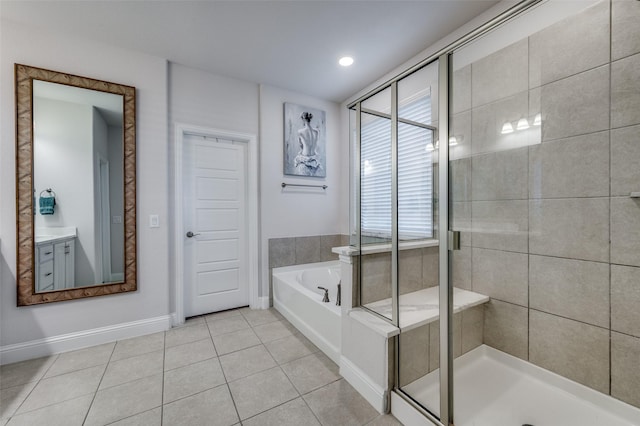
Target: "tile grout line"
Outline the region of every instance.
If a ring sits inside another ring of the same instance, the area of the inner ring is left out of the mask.
[[[220,369],[222,373],[225,383],[224,383],[231,399],[237,418],[239,423],[242,424],[242,420],[239,413],[236,402],[230,387],[229,382],[221,362],[220,361],[220,356],[217,356],[218,364],[220,365]],[[209,332],[209,335],[213,345],[216,355],[219,355],[215,345],[209,324],[205,318],[205,323]],[[240,313],[243,318],[242,314]]]
[[[165,381],[165,377],[166,371],[165,373],[166,353],[166,330],[163,334],[163,349],[162,372],[162,385],[161,383],[162,389],[161,395],[160,416],[160,426],[162,426],[164,421],[164,399]]]
[[[82,424],[84,425],[86,422],[89,414],[93,405],[103,379],[106,374],[109,364],[114,352],[117,345],[117,341],[116,341],[112,349],[110,354],[99,382],[93,394],[93,397],[85,415]]]
[[[268,409],[260,412],[246,419],[243,419],[242,420],[238,412],[238,418],[240,419],[241,423],[249,418],[257,416],[275,408],[281,406],[294,400],[298,398],[303,398],[299,391],[291,381],[291,380],[283,369],[281,365],[277,362],[264,343],[258,336],[259,340],[262,342],[259,346],[263,346],[265,350],[276,364],[276,366],[269,369],[264,370],[261,372],[267,371],[273,369],[278,368],[298,395],[294,398],[287,400],[282,403]],[[254,327],[249,322],[246,317],[245,317],[251,328],[253,332],[257,335],[255,332],[255,327],[265,324],[259,324]],[[235,400],[231,394],[233,402],[235,407]],[[280,321],[279,318],[275,320]],[[259,374],[260,372],[253,374]]]
[[[531,248],[531,201],[532,197],[531,166],[531,146],[528,146],[527,153],[527,167],[526,182],[528,199],[527,206],[527,270],[526,276],[527,288],[527,361],[531,360],[531,288],[530,284],[531,266],[530,258]],[[530,86],[531,78],[531,35],[527,39],[527,78]],[[538,102],[539,110],[537,113],[542,113],[542,88],[539,89],[538,96]],[[531,99],[532,90],[530,88],[527,92],[528,104],[527,109],[530,115]],[[540,144],[542,144],[543,136],[543,127],[541,122],[540,131]],[[542,184],[539,191],[542,195]]]
[[[142,414],[147,413],[161,407],[153,407],[153,408],[143,411],[139,413],[134,414],[112,422],[106,424],[103,426],[109,426],[124,420],[129,419],[138,415]]]
[[[58,359],[61,354],[73,352],[76,351],[71,351],[67,352],[64,352],[60,354],[56,354],[56,358],[43,374],[41,378],[36,381],[36,384],[9,419],[11,419],[35,389],[42,381],[61,377],[62,376],[99,367],[104,364],[99,364],[70,371],[46,378],[45,377],[47,373]],[[94,393],[94,400],[98,390],[96,387],[96,391],[84,394],[68,399],[49,404],[30,410],[26,411],[20,415],[28,413],[77,399]],[[98,384],[98,388],[106,371],[109,361],[105,364],[105,371],[103,371],[102,376]],[[111,353],[110,359],[115,349],[115,343]],[[34,382],[27,382],[19,387]],[[89,407],[90,410],[93,400]],[[79,350],[88,349],[88,348],[79,349]],[[88,413],[88,410],[85,418]]]
[[[13,418],[36,388],[53,365],[57,360],[61,354],[55,354],[54,356],[55,358],[43,373],[39,379],[34,381],[35,383],[34,387],[28,393],[22,401],[16,408],[12,414],[8,418],[7,423]],[[23,386],[27,385],[33,382],[28,382],[21,385],[15,385],[18,386]],[[30,410],[21,414],[23,414],[36,410]],[[49,404],[44,407],[50,406]],[[9,388],[4,388],[7,389]]]
[[[612,342],[613,338],[612,321],[612,271],[611,262],[612,222],[612,202],[613,198],[612,189],[612,147],[611,142],[612,122],[612,111],[613,89],[612,75],[613,61],[613,42],[612,38],[613,28],[613,0],[610,0],[608,13],[609,21],[609,95],[608,103],[609,103],[608,125],[609,124],[608,144],[609,188],[609,195],[608,212],[609,218],[608,229],[609,233],[608,237],[608,258],[609,266],[608,270],[609,286],[609,322],[608,326],[609,330],[608,349],[608,394],[612,395],[612,369],[613,365],[612,358]]]
[[[16,413],[18,410],[35,389],[36,386],[43,380],[47,380],[56,378],[60,377],[64,375],[71,374],[78,372],[83,371],[94,368],[99,367],[104,364],[100,364],[93,366],[84,368],[72,371],[62,374],[44,379],[39,379],[38,381],[30,382],[20,385],[14,386],[16,387],[25,385],[31,383],[37,382],[33,389],[29,393],[22,402],[16,410]],[[47,404],[37,408],[26,411],[23,413],[18,414],[18,416],[36,411],[53,406],[71,401],[79,398],[94,394],[94,398],[97,391],[90,392],[80,395],[74,397],[69,399],[65,399],[54,403]],[[15,416],[15,412],[9,419]],[[105,366],[105,372],[103,372],[103,377],[106,371],[106,367]]]
[[[572,321],[585,325],[598,328],[599,329],[607,331],[612,331],[608,328],[603,326],[597,325],[580,320],[576,320],[576,319],[560,315],[535,308],[529,308],[529,310],[536,311],[545,314],[550,315],[571,321]],[[506,303],[510,303],[508,302],[503,302]],[[519,306],[521,305],[516,305]]]

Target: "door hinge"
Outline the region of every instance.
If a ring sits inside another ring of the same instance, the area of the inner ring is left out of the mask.
[[[452,251],[455,250],[460,250],[460,231],[450,231],[452,230],[448,231],[448,250]]]

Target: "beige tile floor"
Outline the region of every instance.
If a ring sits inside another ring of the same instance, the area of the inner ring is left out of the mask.
[[[339,375],[338,367],[315,346],[303,336],[275,310],[252,310],[245,308],[190,319],[184,326],[164,332],[0,367],[0,425],[56,426],[93,425],[274,425],[281,426],[332,425],[341,426],[358,425],[392,426],[401,424],[390,415],[380,415]]]

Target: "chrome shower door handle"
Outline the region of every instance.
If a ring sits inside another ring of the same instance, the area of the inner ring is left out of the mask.
[[[188,231],[186,234],[187,239],[188,238],[192,238],[198,235],[200,235],[199,233],[195,233],[195,235],[192,231]]]

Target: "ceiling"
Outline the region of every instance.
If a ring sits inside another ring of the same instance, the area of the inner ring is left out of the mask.
[[[343,101],[495,4],[497,0],[369,0],[363,1],[329,0],[252,1],[244,0],[222,1],[215,0],[203,1],[174,0],[170,1],[112,1],[96,0],[74,1],[14,1],[0,0],[0,12],[2,18],[69,35],[87,38],[165,58],[173,62],[221,75],[280,87],[337,102]],[[355,64],[348,68],[340,67],[336,62],[343,55],[354,56]]]

